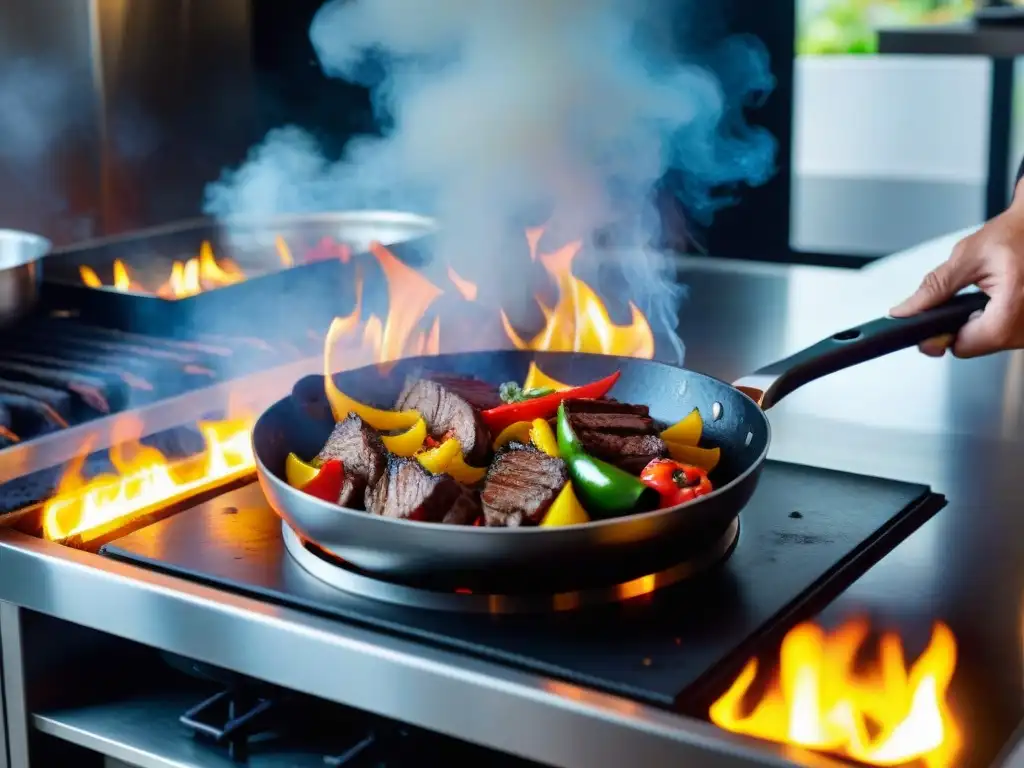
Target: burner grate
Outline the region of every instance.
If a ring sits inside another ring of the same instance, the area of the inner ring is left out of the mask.
[[[300,342],[284,341],[274,343],[241,337],[197,336],[194,340],[184,341],[155,337],[84,324],[71,317],[52,316],[32,319],[13,330],[0,334],[0,449],[117,412],[150,404],[159,400],[314,354],[320,349],[320,340],[305,336]]]
[[[331,725],[328,733],[321,732],[325,715],[311,702],[298,695],[232,674],[233,680],[224,689],[205,699],[179,717],[179,722],[193,733],[193,737],[224,748],[232,762],[247,764],[258,749],[273,752],[275,742],[301,741],[310,749],[322,753],[322,764],[331,768],[368,765],[403,766],[420,763],[419,759],[408,760],[417,752],[411,747],[414,742],[424,746],[428,735],[416,738],[411,730],[400,724],[376,718],[360,717],[343,718],[341,726]],[[427,753],[437,750],[428,746]]]
[[[232,760],[243,762],[248,759],[248,748],[250,739],[270,733],[270,724],[274,715],[275,703],[273,699],[259,696],[238,686],[226,689],[210,697],[188,711],[178,719],[181,723],[192,730],[196,735],[211,739],[216,743],[225,745]]]
[[[155,337],[82,323],[77,317],[54,313],[32,317],[11,330],[0,333],[0,461],[8,449],[116,414],[157,404],[170,398],[220,385],[236,378],[300,361],[320,353],[323,337],[305,333],[301,338],[272,340],[199,334],[188,340]],[[37,505],[52,495],[64,470],[63,464],[29,473],[8,474],[0,487],[0,516]],[[173,459],[191,455],[204,448],[203,438],[194,428],[186,427],[169,430],[144,441]],[[113,471],[107,450],[87,457],[80,471],[87,477]]]

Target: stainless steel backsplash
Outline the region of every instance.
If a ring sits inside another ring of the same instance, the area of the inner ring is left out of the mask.
[[[249,0],[36,0],[0,4],[0,226],[34,229],[62,244],[199,214],[204,185],[219,174],[221,168],[239,160],[252,143],[254,98]]]

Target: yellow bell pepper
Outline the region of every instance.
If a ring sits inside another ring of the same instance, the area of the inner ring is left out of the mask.
[[[334,382],[332,377],[328,376],[325,379],[325,392],[335,420],[340,422],[346,418],[349,413],[355,413],[368,425],[378,430],[387,431],[406,429],[413,427],[421,416],[416,410],[392,411],[378,409],[359,402],[341,392]]]
[[[425,469],[434,474],[447,474],[463,484],[474,484],[483,478],[488,468],[481,468],[473,467],[465,463],[462,455],[461,444],[456,438],[450,438],[435,448],[418,454],[416,458]]]
[[[717,465],[720,459],[720,448],[716,447],[708,449],[666,441],[666,445],[670,455],[674,460],[701,468],[707,472],[711,472]]]
[[[550,389],[559,391],[571,388],[571,386],[558,381],[544,374],[538,367],[535,362],[531,361],[529,367],[527,375],[523,385],[523,390],[536,389]]]
[[[473,467],[465,463],[460,450],[445,469],[445,472],[461,483],[468,485],[473,485],[483,479],[487,471],[487,467]]]
[[[423,446],[427,433],[425,421],[420,417],[414,425],[404,432],[389,436],[382,436],[382,442],[390,453],[403,457],[411,457]]]
[[[461,445],[457,439],[453,438],[445,441],[436,447],[416,455],[417,460],[425,469],[433,474],[441,474],[456,455],[461,455]]]
[[[295,453],[289,453],[286,459],[285,468],[285,473],[287,484],[300,490],[319,474],[319,468],[309,463],[302,461]]]
[[[590,518],[576,497],[570,480],[564,486],[552,503],[540,524],[541,527],[554,527],[580,524],[589,522]]]
[[[509,425],[500,432],[493,442],[492,448],[496,451],[510,442],[515,441],[526,443],[530,441],[531,422],[527,421],[519,421]]]
[[[667,428],[660,433],[662,440],[685,446],[697,446],[701,439],[703,428],[703,421],[698,409],[694,408],[687,416]]]
[[[531,427],[529,435],[531,442],[537,449],[554,458],[559,458],[560,455],[556,436],[550,425],[546,420],[538,418],[533,421]]]

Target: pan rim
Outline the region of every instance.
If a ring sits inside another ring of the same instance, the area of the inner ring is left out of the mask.
[[[512,528],[460,525],[456,526],[394,518],[387,518],[335,504],[304,494],[303,503],[311,503],[326,511],[355,517],[372,519],[378,522],[408,527],[451,530],[474,535],[554,535],[562,532],[613,526],[624,521],[651,521],[719,499],[732,489],[741,485],[765,463],[770,448],[772,435],[771,425],[766,413],[750,396],[730,383],[713,376],[656,360],[609,355],[594,354],[595,357],[644,363],[676,369],[717,383],[728,388],[750,402],[763,418],[766,431],[764,448],[754,461],[728,483],[695,500],[671,507],[559,527],[523,526]],[[265,410],[254,425],[251,438],[258,476],[274,484],[279,493],[289,496],[301,493],[268,469],[256,449],[255,440],[256,429],[266,415],[292,397],[289,393]],[[483,350],[435,356],[420,356],[403,358],[401,362],[436,360],[440,357],[510,352],[523,350]],[[587,355],[593,353],[544,351],[545,355]],[[350,373],[373,366],[372,364],[340,373]]]

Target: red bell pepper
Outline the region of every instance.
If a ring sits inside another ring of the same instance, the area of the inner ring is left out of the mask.
[[[518,421],[531,422],[536,419],[553,419],[561,402],[571,399],[597,399],[605,396],[619,379],[621,372],[617,371],[608,377],[580,386],[531,399],[505,404],[482,412],[481,416],[493,436],[497,435],[508,426]]]
[[[706,471],[698,467],[667,459],[654,459],[644,468],[640,476],[641,481],[658,492],[661,498],[659,507],[663,509],[681,504],[712,492],[713,488]]]
[[[302,491],[321,500],[337,503],[344,482],[345,476],[343,463],[339,460],[332,459],[323,463],[318,473],[310,482],[303,486]]]

